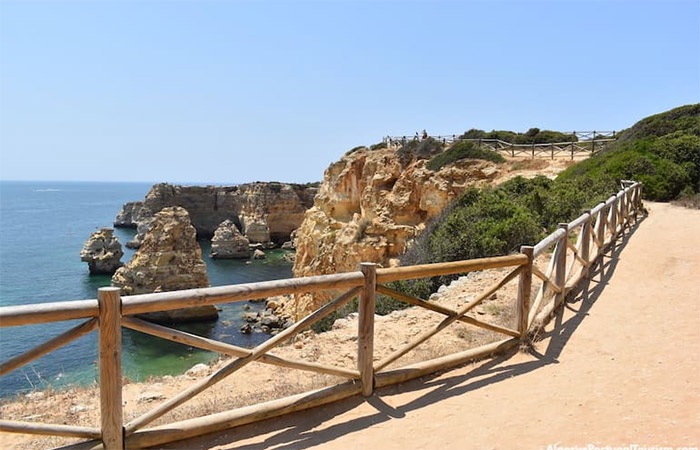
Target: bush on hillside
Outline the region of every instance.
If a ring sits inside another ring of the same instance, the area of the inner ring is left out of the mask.
[[[461,135],[459,139],[497,139],[514,144],[550,143],[578,141],[577,135],[548,130],[541,130],[538,128],[532,128],[524,133],[517,133],[512,131],[502,130],[494,130],[490,132],[486,132],[478,129],[471,129]]]
[[[362,146],[357,146],[351,149],[345,153],[345,156],[349,155],[361,150],[366,149],[368,147],[360,145]]]
[[[677,198],[689,189],[693,192],[700,192],[700,105],[689,105],[643,119],[632,127],[620,133],[618,142],[612,144],[604,151],[567,169],[557,179],[563,181],[586,177],[598,180],[611,179],[618,181],[622,179],[632,179],[643,182],[643,196],[647,199],[659,201],[669,201]]]
[[[427,164],[427,168],[434,171],[438,171],[443,167],[456,161],[467,158],[485,160],[500,163],[505,162],[505,158],[499,154],[491,150],[484,148],[479,148],[478,145],[470,141],[459,141],[443,152],[433,157]]]
[[[432,138],[428,138],[423,140],[412,140],[407,142],[398,149],[397,152],[400,163],[404,166],[408,165],[411,161],[418,159],[427,159],[443,150],[443,144],[439,141]]]
[[[495,188],[483,190],[470,188],[443,211],[441,215],[429,223],[424,231],[401,257],[401,265],[424,264],[504,255],[518,251],[521,245],[533,245],[563,222],[569,222],[619,190],[617,183],[613,179],[595,180],[585,177],[571,181],[561,182],[541,176],[533,179],[515,178]],[[426,299],[442,285],[455,277],[436,277],[430,279],[408,280],[396,284],[396,289],[407,294]]]
[[[659,137],[678,132],[688,135],[700,136],[700,104],[692,104],[683,106],[661,113],[647,117],[637,122],[634,126],[619,133],[618,137],[620,142],[631,141],[652,137]]]
[[[370,150],[373,150],[384,149],[388,147],[388,144],[385,142],[379,142],[381,143],[374,144],[370,146]]]

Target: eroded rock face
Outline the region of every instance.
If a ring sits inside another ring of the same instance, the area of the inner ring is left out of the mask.
[[[347,155],[327,168],[313,207],[306,212],[304,221],[296,233],[296,257],[293,274],[298,277],[358,270],[359,262],[376,262],[386,267],[399,264],[397,257],[403,253],[412,240],[425,228],[427,221],[438,215],[449,202],[465,191],[468,186],[487,183],[498,176],[500,170],[497,164],[479,160],[461,160],[436,172],[426,169],[426,160],[415,160],[402,164],[395,150],[389,149],[372,150],[363,149]],[[299,295],[286,308],[288,313],[297,319],[324,304],[330,298],[330,294]]]
[[[180,207],[165,208],[154,216],[152,225],[135,255],[126,265],[118,270],[112,278],[112,284],[121,288],[122,295],[130,295],[206,287],[210,286],[200,248],[196,240],[196,231],[190,222],[188,212]],[[215,319],[218,315],[215,306],[206,306],[154,313],[144,315],[147,319],[160,322],[176,322]]]
[[[143,241],[146,234],[150,229],[154,220],[154,215],[144,215],[140,219],[137,223],[136,227],[137,231],[132,240],[125,243],[126,247],[131,248],[138,249]],[[144,208],[140,211],[149,211],[150,214],[150,210]]]
[[[273,241],[280,244],[289,240],[290,233],[301,224],[305,212],[313,203],[317,188],[305,185],[270,182],[257,182],[233,186],[180,186],[163,183],[154,185],[149,192],[138,211],[138,220],[132,216],[132,223],[139,225],[146,222],[153,213],[170,206],[181,206],[187,210],[198,235],[205,238],[211,238],[219,225],[226,220],[231,220],[251,242],[267,243]],[[122,223],[128,223],[126,209],[136,210],[136,205],[127,208],[127,204],[118,218]],[[132,245],[137,246],[139,239],[138,234]]]
[[[113,235],[114,230],[110,228],[103,228],[92,234],[85,243],[80,253],[81,260],[88,263],[90,274],[114,274],[117,269],[123,265],[120,259],[123,255],[123,251],[120,243],[117,237]]]
[[[249,239],[242,235],[235,223],[229,219],[220,224],[215,232],[211,242],[211,257],[217,259],[248,258],[250,257]]]
[[[115,219],[114,224],[115,227],[131,228],[136,228],[139,222],[145,217],[149,217],[153,215],[151,211],[146,208],[144,210],[144,205],[142,201],[136,201],[124,204]]]

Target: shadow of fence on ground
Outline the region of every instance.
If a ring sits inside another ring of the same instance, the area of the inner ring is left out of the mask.
[[[588,315],[614,274],[620,260],[620,255],[639,226],[647,217],[646,213],[623,229],[617,239],[613,241],[595,266],[591,267],[590,276],[568,295],[565,304],[557,310],[553,320],[544,332],[532,338],[538,341],[549,341],[543,354],[531,347],[526,350],[535,360],[519,363],[508,363],[519,350],[515,349],[475,364],[475,368],[464,374],[445,376],[446,371],[401,384],[378,389],[367,399],[355,397],[295,414],[243,426],[233,429],[167,445],[162,448],[179,449],[206,449],[215,445],[222,449],[253,450],[262,450],[273,446],[280,450],[305,449],[328,442],[345,435],[362,430],[374,425],[405,417],[407,413],[447,399],[465,394],[504,380],[531,372],[550,364],[557,364],[562,351],[574,333]],[[365,401],[377,411],[321,429],[316,429],[333,418],[354,409]],[[393,407],[381,399],[384,395],[430,390],[404,405]],[[240,441],[270,434],[259,443],[244,444]],[[565,319],[565,308],[572,314]]]

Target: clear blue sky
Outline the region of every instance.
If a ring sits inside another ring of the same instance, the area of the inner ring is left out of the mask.
[[[258,180],[319,181],[325,168],[353,146],[376,143],[385,134],[412,134],[425,128],[432,134],[460,133],[470,128],[525,130],[532,126],[560,130],[625,128],[644,116],[700,100],[700,1],[526,2],[222,2],[0,2],[0,179],[207,182],[242,182]]]

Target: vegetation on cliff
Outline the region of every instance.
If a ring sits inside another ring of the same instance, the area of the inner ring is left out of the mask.
[[[618,140],[604,151],[568,169],[559,176],[558,181],[562,182],[588,178],[603,180],[633,179],[644,183],[643,194],[645,199],[659,201],[669,201],[684,196],[691,196],[700,192],[700,103],[680,107],[643,119],[630,128],[620,133]]]
[[[632,179],[644,182],[644,195],[646,199],[668,201],[679,197],[696,196],[700,188],[700,105],[689,105],[646,118],[619,134],[617,141],[598,154],[567,169],[554,180],[542,176],[529,179],[517,177],[498,186],[479,189],[473,187],[466,190],[426,224],[426,228],[399,258],[401,265],[422,264],[503,255],[517,251],[521,245],[532,245],[556,228],[557,224],[572,220],[619,190],[621,179]],[[442,143],[431,139],[410,141],[396,152],[402,167],[408,162],[429,159],[427,169],[437,170],[463,158],[480,158],[480,149],[472,142],[460,142],[442,152]],[[526,133],[469,131],[462,138],[496,138],[512,142],[558,142],[575,140],[575,136],[555,132],[532,129]],[[393,287],[410,295],[426,299],[448,280],[438,277],[394,283]],[[406,305],[378,295],[377,313],[382,314]],[[329,318],[325,326],[329,326],[334,318],[343,316],[352,311],[355,305]],[[496,160],[487,155],[481,159]]]
[[[530,128],[527,132],[523,133],[501,130],[494,130],[490,132],[477,129],[471,129],[461,135],[459,139],[496,139],[514,144],[553,143],[571,142],[578,140],[575,134],[571,134],[548,130],[541,130],[538,128]]]
[[[643,119],[619,135],[619,140],[607,150],[569,168],[552,181],[542,176],[527,180],[519,177],[491,189],[469,189],[432,222],[401,258],[402,265],[440,262],[503,255],[516,251],[522,245],[533,244],[550,232],[560,223],[571,221],[585,209],[589,209],[618,190],[620,179],[632,179],[644,182],[644,198],[664,201],[697,193],[700,189],[700,104],[681,107]],[[404,292],[425,298],[437,289],[445,280],[441,278],[406,282],[401,288]]]
[[[480,159],[498,163],[502,163],[506,161],[504,157],[497,153],[489,149],[481,148],[473,142],[469,141],[459,141],[443,152],[434,156],[427,164],[427,168],[434,171],[438,171],[443,167],[451,163],[465,158]]]

